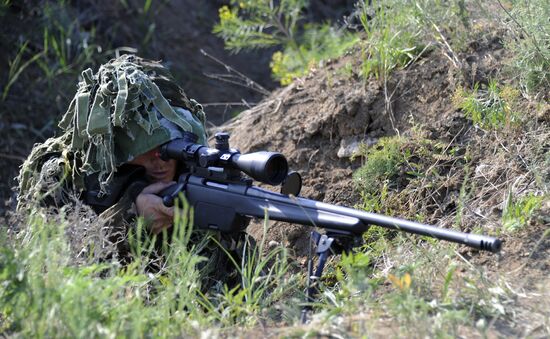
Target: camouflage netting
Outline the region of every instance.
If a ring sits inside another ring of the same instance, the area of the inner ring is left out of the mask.
[[[25,202],[42,200],[48,195],[57,202],[65,202],[70,192],[81,192],[84,187],[83,176],[98,172],[102,191],[111,182],[117,166],[178,136],[177,130],[190,131],[198,135],[200,143],[206,143],[205,122],[205,115],[201,105],[186,96],[183,90],[177,85],[167,69],[157,62],[144,60],[132,55],[124,55],[101,66],[95,76],[90,68],[82,72],[82,80],[78,85],[77,92],[59,125],[62,133],[59,137],[49,139],[42,144],[36,145],[22,167],[19,177],[19,187],[18,208]]]

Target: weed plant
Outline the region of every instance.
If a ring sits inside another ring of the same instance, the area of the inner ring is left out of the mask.
[[[506,14],[504,26],[509,30],[510,34],[506,40],[506,47],[512,52],[513,58],[513,62],[509,65],[513,75],[517,77],[524,91],[536,98],[548,98],[548,94],[550,90],[550,26],[548,22],[548,17],[550,17],[550,2],[543,0],[531,0],[527,1],[511,1],[511,9],[499,1],[502,11]]]
[[[366,33],[365,44],[365,53],[362,72],[364,77],[367,78],[372,74],[378,79],[386,79],[391,71],[397,67],[405,66],[410,61],[422,50],[420,43],[420,32],[414,16],[415,9],[411,4],[403,5],[398,5],[397,2],[388,3],[379,1],[365,1],[361,8],[361,13],[360,17],[362,25]]]
[[[28,337],[171,337],[183,335],[198,336],[206,330],[219,330],[220,326],[252,326],[262,319],[268,321],[270,315],[275,319],[282,315],[273,307],[281,295],[292,293],[293,287],[286,274],[288,267],[284,251],[279,248],[268,252],[265,259],[259,256],[264,244],[248,249],[241,262],[234,262],[242,276],[240,288],[215,290],[206,292],[201,290],[200,262],[206,259],[197,255],[207,240],[206,236],[197,243],[190,243],[191,229],[188,217],[189,210],[185,208],[176,212],[176,221],[170,242],[166,236],[162,244],[163,254],[160,270],[151,269],[153,261],[159,266],[159,259],[155,251],[156,239],[145,236],[143,224],[139,223],[129,238],[134,260],[129,264],[123,266],[115,259],[100,262],[90,261],[78,264],[71,260],[74,254],[66,233],[76,231],[66,222],[57,223],[43,211],[36,210],[29,216],[28,227],[8,239],[2,231],[2,245],[0,249],[0,283],[3,287],[0,291],[0,328],[3,333]]]
[[[509,311],[505,305],[511,302],[512,292],[503,286],[502,276],[494,281],[489,280],[486,271],[477,268],[457,253],[454,244],[431,242],[422,243],[405,234],[399,234],[390,240],[383,238],[379,239],[381,251],[373,251],[365,248],[356,253],[343,255],[334,269],[337,282],[331,286],[326,284],[322,300],[318,305],[319,310],[313,320],[316,326],[307,333],[328,335],[342,332],[352,336],[359,336],[365,333],[380,335],[423,337],[452,337],[460,334],[464,326],[469,326],[478,335],[485,335],[489,323],[499,318],[506,318]]]
[[[339,56],[352,47],[358,42],[358,37],[354,34],[335,28],[329,24],[321,24],[303,23],[303,12],[308,4],[308,0],[287,0],[276,3],[269,1],[251,0],[243,1],[231,0],[231,6],[222,6],[219,11],[219,22],[214,28],[213,32],[224,39],[226,48],[235,52],[245,49],[276,47],[283,49],[274,53],[270,65],[273,77],[283,85],[288,85],[295,78],[307,74],[311,68],[321,61]]]
[[[475,124],[483,128],[491,129],[512,127],[520,121],[520,115],[515,109],[514,105],[518,98],[520,92],[507,85],[500,89],[496,81],[492,80],[487,85],[480,88],[479,84],[475,85],[473,91],[468,92],[458,88],[453,99],[456,106],[464,111],[465,115]]]
[[[366,34],[363,44],[364,53],[362,70],[363,76],[367,78],[372,75],[381,82],[385,82],[392,70],[405,67],[419,58],[427,51],[437,47],[448,57],[455,67],[460,67],[460,62],[450,44],[451,39],[458,45],[462,45],[465,38],[466,29],[469,25],[469,16],[463,1],[444,2],[435,0],[411,1],[369,1],[359,2],[359,17],[363,28]]]
[[[39,120],[49,119],[50,128],[57,114],[64,111],[74,91],[74,83],[82,70],[105,62],[120,52],[114,46],[117,39],[124,39],[135,42],[134,46],[147,47],[154,29],[154,25],[145,24],[153,11],[151,1],[146,1],[142,8],[137,8],[125,1],[107,6],[91,5],[85,10],[78,4],[60,0],[45,0],[36,2],[21,2],[1,1],[0,14],[3,19],[3,26],[0,30],[1,45],[4,52],[0,56],[7,59],[9,69],[0,78],[2,82],[0,104],[8,108],[1,112],[11,118],[18,116],[17,120],[24,124],[24,112]],[[138,14],[133,17],[135,29],[129,34],[121,29],[120,24],[107,22],[116,14],[108,13],[109,10],[129,13],[135,10]],[[25,95],[30,92],[39,94],[36,97]],[[31,118],[29,124],[38,123]],[[44,137],[41,133],[37,132],[40,137]],[[36,115],[36,110],[42,114]]]
[[[400,167],[406,160],[406,155],[401,151],[405,141],[399,137],[392,137],[390,138],[384,138],[380,140],[376,148],[370,149],[363,148],[362,156],[366,158],[366,163],[353,174],[354,182],[357,188],[362,194],[364,205],[364,209],[376,212],[382,212],[382,203],[386,195],[388,189],[388,185],[396,176],[399,172]]]
[[[503,227],[506,232],[511,232],[516,231],[528,225],[530,220],[533,216],[534,212],[539,209],[544,199],[544,196],[537,196],[533,194],[529,194],[521,197],[514,197],[512,193],[509,192],[502,217],[502,221]]]
[[[299,45],[297,50],[288,46],[282,51],[278,51],[273,54],[270,65],[273,77],[280,81],[281,85],[288,85],[296,78],[306,75],[312,69],[316,68],[320,61],[327,60],[340,56],[357,44],[359,40],[358,35],[334,27],[327,24],[306,24],[304,26]],[[299,55],[303,56],[304,63]]]

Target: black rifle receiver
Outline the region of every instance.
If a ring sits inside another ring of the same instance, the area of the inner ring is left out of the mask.
[[[241,154],[238,150],[229,148],[229,133],[217,133],[215,137],[216,142],[215,149],[196,143],[197,138],[193,133],[185,132],[184,138],[171,141],[161,147],[161,157],[166,160],[170,158],[183,162],[186,166],[187,172],[179,176],[178,183],[160,193],[166,206],[172,206],[179,192],[183,192],[188,202],[194,209],[194,227],[201,229],[208,229],[231,233],[244,230],[252,217],[263,218],[267,212],[269,219],[325,228],[330,235],[360,238],[370,225],[374,225],[463,244],[483,251],[498,252],[501,247],[501,240],[492,237],[450,230],[415,222],[297,197],[300,187],[285,188],[285,179],[292,178],[296,183],[296,172],[289,177],[287,159],[281,153],[271,152],[260,152]],[[283,185],[283,192],[293,191],[293,195],[275,193],[252,185],[252,181],[242,175],[243,172],[258,181],[272,185]]]

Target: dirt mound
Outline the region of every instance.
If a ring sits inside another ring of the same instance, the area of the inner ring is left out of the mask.
[[[458,83],[464,81],[471,83],[478,81],[479,75],[487,76],[496,72],[501,47],[496,40],[488,40],[484,44],[476,43],[472,48],[470,55],[464,59],[470,62],[460,69],[468,71],[460,73],[440,51],[429,52],[409,67],[395,72],[388,81],[370,81],[366,84],[359,74],[361,67],[361,51],[355,51],[336,61],[329,61],[315,69],[305,79],[299,79],[288,87],[278,90],[256,107],[242,113],[236,118],[218,128],[232,133],[231,144],[244,152],[263,150],[279,151],[287,156],[291,169],[299,171],[305,181],[301,196],[330,203],[352,206],[360,202],[360,196],[353,190],[352,172],[360,166],[360,160],[351,160],[350,155],[358,149],[359,143],[374,144],[380,137],[406,133],[413,122],[426,125],[434,139],[449,139],[454,137],[467,123],[451,102]],[[286,240],[299,256],[305,253],[309,228],[304,226],[275,223],[270,232],[270,240],[281,241]],[[248,229],[257,236],[262,228],[260,223],[256,223]]]
[[[547,316],[547,303],[538,301],[549,282],[548,269],[550,254],[550,239],[548,235],[550,204],[546,201],[528,226],[516,232],[502,232],[507,199],[502,197],[519,197],[526,193],[540,194],[536,181],[549,182],[548,155],[550,130],[547,115],[536,114],[522,127],[500,133],[488,131],[473,125],[452,102],[458,88],[473,88],[475,84],[487,84],[490,79],[497,79],[507,56],[497,35],[489,35],[472,43],[458,58],[463,63],[457,67],[439,50],[431,51],[405,69],[393,72],[387,81],[363,81],[357,72],[361,66],[361,51],[356,51],[338,60],[321,65],[305,78],[275,92],[255,108],[246,111],[213,132],[224,130],[232,133],[231,144],[244,152],[263,150],[279,151],[287,156],[291,168],[300,172],[305,182],[301,196],[334,204],[352,206],[361,203],[361,197],[353,188],[352,173],[361,166],[361,158],[353,160],[349,157],[361,142],[370,146],[382,137],[397,134],[415,136],[415,130],[421,125],[422,137],[469,152],[466,167],[454,166],[457,157],[466,158],[463,153],[444,163],[453,171],[436,174],[442,179],[436,186],[422,185],[410,188],[420,193],[408,195],[397,210],[414,209],[404,217],[411,218],[426,205],[449,205],[448,200],[457,204],[465,182],[476,189],[466,199],[461,226],[466,231],[473,230],[497,234],[505,241],[500,255],[482,253],[465,248],[458,248],[459,257],[494,282],[504,282],[511,292],[498,294],[514,314],[494,321],[495,336],[519,336],[544,333]],[[282,243],[293,249],[303,266],[308,247],[310,227],[271,221],[267,240]],[[426,222],[451,227],[456,225],[458,205],[451,205],[450,211],[446,208],[426,216]],[[247,230],[256,238],[263,234],[263,222],[255,221]],[[537,111],[526,106],[520,109],[524,112]],[[429,197],[423,197],[421,191],[429,192]]]

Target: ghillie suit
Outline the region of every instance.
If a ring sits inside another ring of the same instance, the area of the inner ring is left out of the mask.
[[[95,75],[90,68],[84,71],[75,96],[60,123],[61,134],[35,146],[22,167],[19,178],[18,210],[29,209],[38,204],[60,208],[85,202],[99,215],[99,219],[104,221],[107,229],[109,241],[116,244],[118,252],[109,254],[110,259],[115,255],[122,263],[131,259],[127,233],[136,225],[135,197],[150,183],[145,179],[143,168],[125,164],[136,157],[182,135],[182,131],[190,131],[197,135],[199,143],[206,144],[205,115],[201,105],[186,96],[183,90],[177,85],[167,69],[157,62],[149,61],[130,55],[124,55],[101,66]],[[202,254],[210,259],[203,264],[209,278],[215,271],[214,280],[228,274],[221,268],[230,265],[224,253],[215,245],[209,244]],[[217,234],[217,242],[234,244],[236,239],[224,239]],[[204,233],[193,235],[195,239],[207,237]]]
[[[197,135],[200,143],[206,144],[205,115],[201,105],[189,99],[164,67],[159,63],[149,61],[130,55],[125,55],[101,66],[95,76],[90,68],[82,72],[82,80],[78,85],[78,90],[62,120],[59,124],[61,135],[35,147],[23,165],[19,177],[18,209],[30,201],[35,202],[50,198],[57,202],[67,203],[67,192],[81,194],[85,188],[84,177],[96,174],[100,185],[100,195],[108,194],[108,185],[112,182],[118,166],[131,160],[135,157],[179,136],[178,130],[191,131]]]

